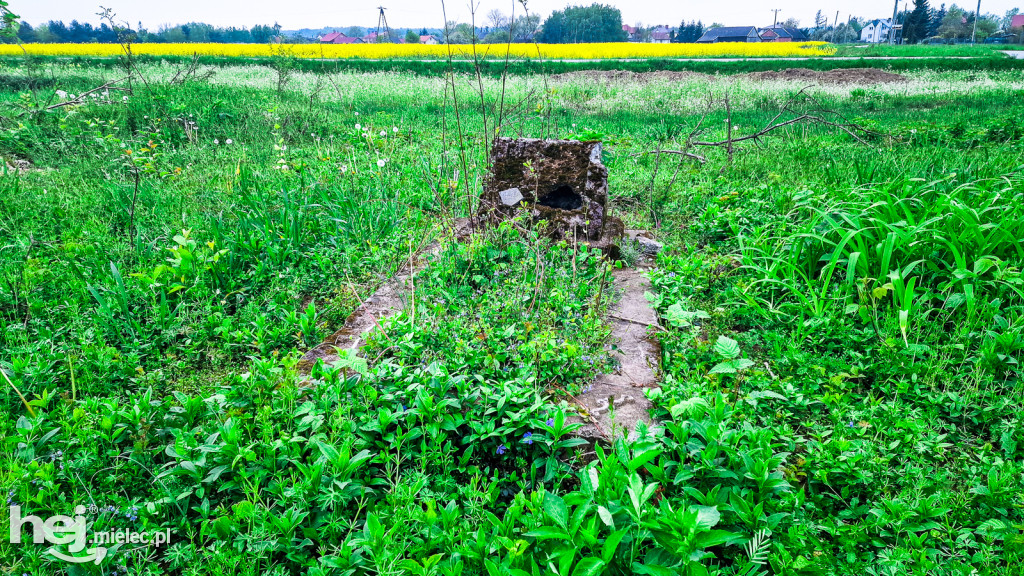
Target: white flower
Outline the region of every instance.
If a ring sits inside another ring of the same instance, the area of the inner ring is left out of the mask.
[[[361,130],[362,128],[362,126],[358,123],[355,124],[355,129],[357,130]]]
[[[386,130],[381,130],[380,135],[381,137],[385,137],[386,135]]]
[[[355,116],[359,116],[359,112],[355,112]]]
[[[347,165],[342,164],[340,168],[341,173],[345,174],[348,170],[348,169]]]
[[[57,96],[63,99],[68,97],[68,93],[62,90],[56,90],[56,92],[55,92]]]
[[[214,139],[214,143],[215,145],[219,145],[220,143],[219,139]]]
[[[68,97],[71,99],[75,99],[76,97],[76,95],[74,94],[68,94]]]
[[[385,166],[386,162],[387,161],[383,159],[379,159],[378,161],[377,159],[377,165],[379,168],[383,168]]]
[[[393,133],[397,133],[399,132],[399,128],[397,126],[393,127]]]
[[[233,140],[229,138],[225,141],[226,146],[227,145],[229,145],[233,144]]]

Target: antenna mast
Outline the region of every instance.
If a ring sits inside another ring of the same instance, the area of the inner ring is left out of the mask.
[[[391,39],[390,29],[387,22],[385,14],[386,7],[378,6],[379,16],[376,34],[376,38],[380,38],[383,29],[383,35],[389,43]]]
[[[777,20],[778,12],[783,11],[780,9],[770,9],[772,10],[769,10],[774,12],[774,19],[773,28],[777,26]]]

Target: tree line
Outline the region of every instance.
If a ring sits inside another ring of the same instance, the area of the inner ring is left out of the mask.
[[[631,39],[624,29],[620,10],[612,6],[595,3],[589,6],[570,6],[554,12],[542,22],[536,14],[509,16],[496,9],[490,11],[479,25],[449,21],[440,36],[440,41],[454,44],[523,42],[562,43],[623,42]],[[208,43],[267,43],[278,39],[288,42],[310,42],[311,38],[300,36],[282,38],[279,24],[247,27],[220,27],[200,22],[162,27],[155,31],[147,30],[140,22],[132,32],[136,42],[169,43],[199,42]],[[954,4],[933,9],[927,0],[914,0],[913,9],[898,12],[897,23],[903,25],[902,41],[906,43],[918,43],[934,37],[954,42],[970,39],[975,29],[976,14]],[[53,20],[35,27],[22,21],[16,39],[26,43],[115,43],[119,34],[106,23],[95,26],[87,22]],[[868,19],[849,17],[846,22],[830,22],[819,10],[813,27],[803,29],[812,39],[833,42],[857,41]],[[1001,18],[990,13],[977,20],[977,39],[981,42],[1001,29],[1008,30],[1011,18],[1019,12],[1015,8]],[[707,30],[722,25],[717,23],[706,26],[700,21],[684,21],[671,32],[671,42],[695,43]],[[406,42],[418,42],[421,35],[427,35],[424,28],[418,35],[411,29],[404,36]],[[344,31],[350,36],[363,36],[364,28],[351,26]],[[781,24],[788,28],[800,28],[798,20],[790,19]],[[0,37],[0,41],[14,41],[11,37]],[[395,33],[394,39],[404,37]]]
[[[134,42],[157,43],[176,43],[191,42],[214,43],[267,43],[281,34],[281,25],[258,25],[251,28],[239,27],[219,27],[203,23],[191,23],[173,26],[163,27],[156,31],[149,31],[140,23],[131,31],[135,37]],[[72,20],[69,25],[60,20],[53,20],[35,27],[26,22],[21,22],[17,33],[18,39],[25,43],[37,42],[42,43],[118,43],[118,33],[105,22],[95,27],[91,23]]]

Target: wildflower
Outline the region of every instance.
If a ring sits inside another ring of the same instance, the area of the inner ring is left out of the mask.
[[[396,133],[400,132],[399,131],[399,128],[396,126],[393,127],[393,132]]]
[[[385,166],[386,162],[387,161],[383,159],[379,159],[378,161],[377,159],[377,165],[379,168],[383,168]]]
[[[504,455],[507,450],[506,446],[503,444],[497,448],[496,453],[499,455]]]
[[[56,90],[56,95],[62,99],[67,97],[68,93],[62,90]]]
[[[533,433],[531,432],[526,432],[523,437],[523,442],[531,446],[533,442],[532,437]]]
[[[348,169],[347,165],[345,165],[343,164],[340,168],[341,173],[343,174],[347,173]]]
[[[355,129],[357,130],[361,130],[362,128],[362,126],[358,123],[355,124]]]
[[[555,423],[553,418],[549,418],[546,423],[546,425],[550,427],[554,425],[554,423]]]
[[[359,116],[359,112],[355,112],[355,116]]]
[[[128,102],[129,99],[128,96],[123,96],[122,100],[124,101],[122,102]]]
[[[216,145],[219,145],[220,143],[219,139],[214,139],[214,142],[212,142]]]
[[[231,145],[233,144],[233,140],[229,138],[225,140],[225,144],[227,145]]]
[[[382,137],[386,137],[386,130],[381,130],[380,135]]]

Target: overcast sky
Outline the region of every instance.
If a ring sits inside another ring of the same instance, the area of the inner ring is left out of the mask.
[[[135,23],[141,21],[147,28],[154,29],[164,24],[178,24],[193,21],[221,25],[248,26],[278,22],[286,29],[314,28],[357,25],[377,26],[377,4],[385,5],[388,22],[392,27],[442,27],[441,0],[379,0],[371,2],[354,0],[9,0],[13,11],[33,25],[51,20],[98,22],[99,4],[113,9],[120,19]],[[683,20],[701,20],[706,24],[718,22],[728,25],[771,25],[774,16],[771,9],[780,8],[779,21],[795,17],[804,26],[811,26],[819,8],[833,21],[838,9],[840,21],[846,20],[850,15],[871,18],[892,17],[893,0],[844,0],[828,2],[819,0],[602,0],[621,9],[624,23],[664,24],[677,25]],[[527,0],[530,11],[544,16],[569,4],[588,5],[593,0]],[[1011,8],[1024,5],[1024,0],[982,0],[982,12],[1002,15]],[[469,21],[469,0],[447,0],[446,9],[450,20]],[[480,0],[479,20],[484,20],[482,15],[495,8],[510,14],[514,0]],[[976,0],[962,0],[960,4],[974,10]],[[516,14],[522,13],[522,5],[515,3]],[[912,0],[899,0],[901,9],[904,3],[913,4]],[[941,2],[930,0],[935,7]]]

